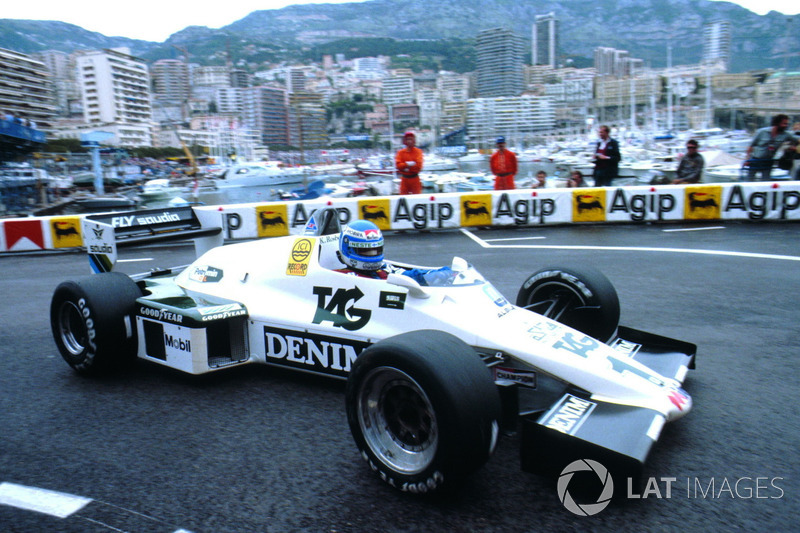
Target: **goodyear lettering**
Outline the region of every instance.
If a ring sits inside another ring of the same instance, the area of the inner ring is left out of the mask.
[[[787,212],[800,209],[800,191],[775,189],[768,191],[757,191],[746,195],[745,190],[739,184],[731,187],[731,191],[724,208],[723,212],[740,211],[747,213],[748,218],[752,220],[762,220],[772,213],[778,212],[778,218],[782,220],[787,218]]]
[[[675,197],[671,194],[634,194],[628,197],[623,189],[619,188],[615,190],[609,213],[614,213],[620,211],[630,215],[631,220],[636,221],[642,221],[650,214],[655,214],[658,220],[663,220],[665,213],[671,212],[675,209],[676,203]]]
[[[201,320],[205,322],[247,315],[247,310],[240,304],[236,303],[234,304],[230,304],[207,307],[202,308],[198,308],[198,312],[201,316]]]
[[[371,316],[371,310],[356,307],[352,305],[364,296],[363,292],[357,287],[350,289],[338,289],[334,295],[332,288],[315,286],[312,293],[318,296],[317,308],[313,321],[314,325],[326,322],[332,322],[334,326],[343,328],[349,331],[353,331],[361,328],[368,323]],[[333,296],[328,300],[333,293]]]
[[[231,311],[210,315],[205,315],[200,318],[203,322],[210,321],[225,319],[234,317],[243,316],[247,314],[246,310],[242,309],[238,311]]]
[[[82,298],[78,300],[78,306],[84,319],[87,330],[87,334],[89,346],[92,348],[92,351],[96,351],[97,347],[95,342],[96,334],[93,321],[90,310],[85,299]]]
[[[161,321],[165,321],[180,324],[183,320],[183,315],[164,309],[158,309],[141,306],[139,312],[140,315],[146,317],[153,318]]]
[[[412,224],[415,229],[424,229],[432,226],[439,228],[444,227],[444,223],[453,217],[454,210],[452,205],[448,203],[417,203],[410,207],[406,198],[400,197],[397,202],[392,218],[393,223],[400,222],[408,222]]]
[[[581,399],[571,395],[565,395],[559,402],[550,416],[544,423],[545,427],[568,434],[573,435],[579,428],[583,420],[587,418],[596,405],[595,403],[590,401]]]
[[[591,291],[580,279],[573,275],[563,271],[543,271],[530,278],[524,283],[523,288],[527,289],[539,280],[557,276],[573,285],[575,287],[587,298],[593,298],[593,294]]]
[[[191,347],[190,340],[186,339],[179,338],[175,338],[171,335],[165,333],[164,338],[166,347],[175,349],[186,352],[191,353]]]
[[[512,204],[508,194],[503,192],[500,197],[496,212],[496,218],[511,217],[517,225],[526,225],[532,223],[544,224],[546,218],[552,215],[556,212],[556,204],[554,200],[550,198],[543,199],[539,197],[518,199]]]
[[[279,329],[264,326],[265,351],[268,362],[296,368],[301,368],[338,376],[344,376],[349,373],[352,365],[360,352],[370,344],[360,341],[339,339],[334,337],[319,335],[307,334],[303,332]]]

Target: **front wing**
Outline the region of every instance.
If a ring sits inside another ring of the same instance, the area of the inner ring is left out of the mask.
[[[522,470],[556,478],[572,462],[584,459],[594,460],[607,468],[618,490],[641,484],[644,465],[653,446],[658,439],[665,422],[664,415],[649,409],[617,404],[601,400],[582,390],[568,388],[546,410],[522,416],[520,422]],[[618,336],[609,344],[667,377],[683,383],[688,370],[695,368],[696,345],[625,327],[619,327]]]

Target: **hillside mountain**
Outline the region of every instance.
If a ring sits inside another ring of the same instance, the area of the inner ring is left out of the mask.
[[[92,32],[72,24],[55,21],[43,21],[4,19],[0,19],[0,47],[28,54],[48,50],[57,50],[70,53],[76,50],[121,47],[129,47],[134,54],[144,54],[156,47],[157,43],[121,37],[108,37],[96,32]]]
[[[534,16],[554,12],[560,22],[561,53],[565,56],[590,60],[596,46],[624,49],[654,67],[665,67],[668,45],[672,50],[673,65],[697,63],[701,58],[703,24],[723,18],[732,22],[732,71],[766,68],[800,68],[800,28],[791,28],[792,18],[773,12],[760,16],[732,3],[704,0],[566,0],[526,2],[510,0],[371,0],[362,3],[296,5],[274,10],[259,10],[223,28],[189,27],[173,35],[164,44],[105,36],[63,23],[0,19],[0,47],[28,53],[50,49],[70,52],[77,49],[129,46],[134,54],[149,59],[176,57],[175,45],[189,49],[193,61],[208,64],[221,63],[230,55],[233,60],[251,64],[308,58],[320,45],[346,39],[349,47],[339,51],[354,58],[353,39],[392,39],[410,43],[422,40],[472,40],[480,30],[496,27],[510,28],[529,42]]]

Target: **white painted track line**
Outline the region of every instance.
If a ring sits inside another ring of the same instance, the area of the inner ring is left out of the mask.
[[[612,251],[654,252],[665,253],[677,253],[701,255],[710,255],[791,261],[800,262],[800,256],[793,256],[773,254],[754,253],[718,250],[646,247],[608,246],[576,245],[544,245],[522,244],[497,244],[481,239],[466,229],[461,229],[462,233],[484,248],[527,249],[581,250]]]
[[[61,518],[65,518],[78,511],[92,501],[91,499],[64,493],[4,482],[0,484],[0,504],[38,512]]]

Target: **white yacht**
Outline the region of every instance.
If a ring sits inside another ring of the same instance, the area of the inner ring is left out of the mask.
[[[291,167],[283,167],[277,162],[254,162],[237,164],[228,168],[216,178],[215,183],[218,188],[235,187],[258,187],[302,183],[305,173],[301,168]]]

